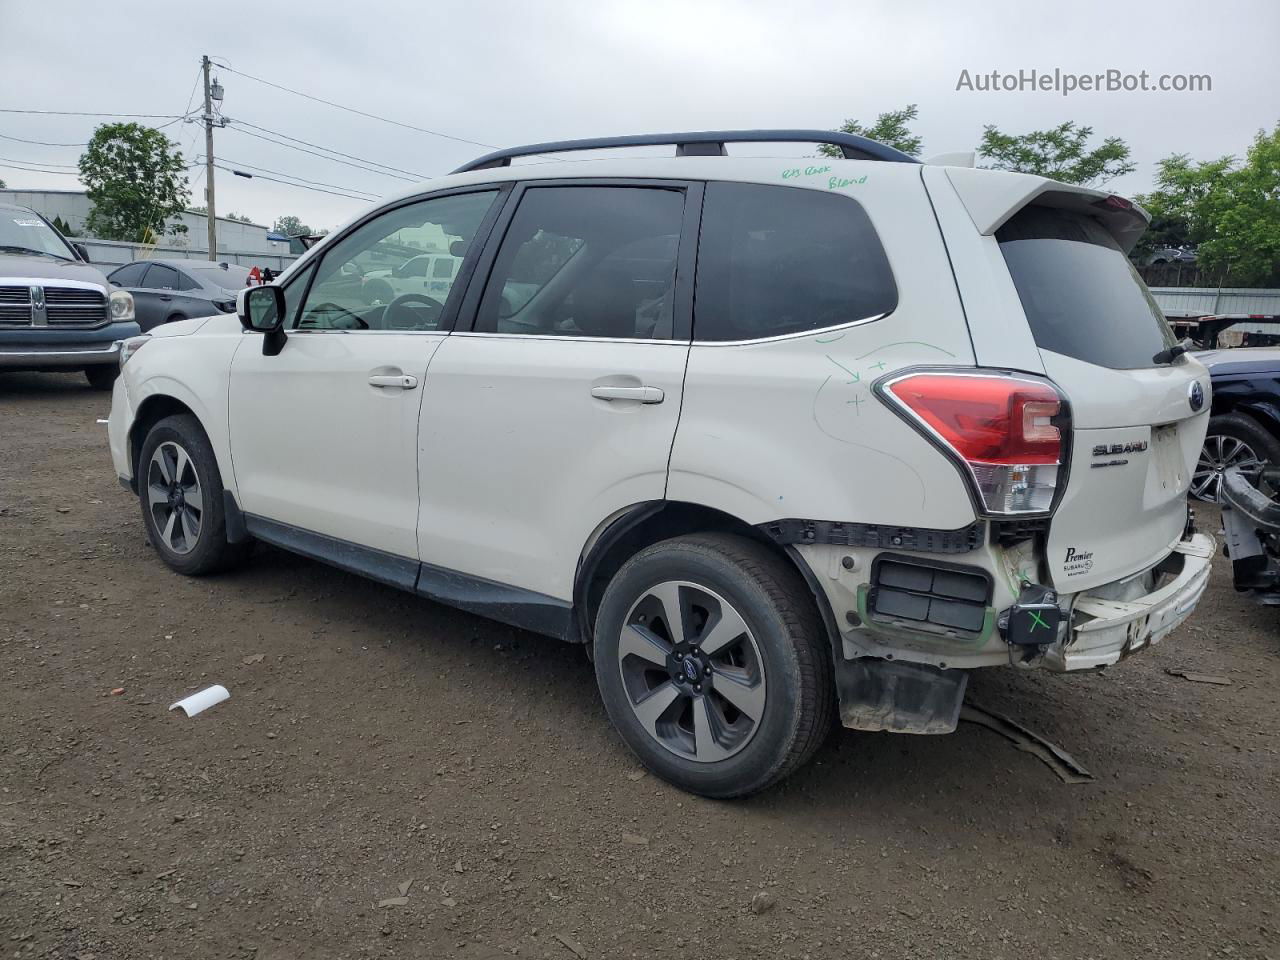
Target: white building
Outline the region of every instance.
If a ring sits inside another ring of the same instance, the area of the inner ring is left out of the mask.
[[[50,220],[58,217],[78,234],[84,236],[84,225],[93,205],[84,190],[29,190],[6,188],[0,190],[0,201],[30,208]],[[241,222],[217,217],[217,241],[219,253],[270,254],[289,255],[289,243],[268,239],[269,228],[263,225]],[[156,242],[167,248],[182,248],[194,254],[207,254],[207,216],[201,213],[185,212],[170,221],[170,227],[180,223],[188,228],[185,233],[168,231]]]

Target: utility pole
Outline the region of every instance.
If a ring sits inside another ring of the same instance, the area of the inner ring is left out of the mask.
[[[212,108],[212,90],[210,80],[211,62],[206,54],[202,59],[204,87],[204,112],[206,168],[206,183],[208,242],[208,257],[210,261],[217,261],[217,253],[214,163],[213,133],[214,119]]]

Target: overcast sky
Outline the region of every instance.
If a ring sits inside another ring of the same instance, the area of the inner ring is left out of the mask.
[[[1,0],[0,107],[177,115],[198,104],[192,93],[202,53],[237,70],[349,106],[484,144],[504,145],[587,136],[711,128],[834,127],[846,116],[870,122],[878,112],[918,102],[925,155],[973,149],[985,123],[1016,133],[1073,120],[1128,140],[1139,169],[1110,186],[1123,194],[1148,189],[1155,160],[1177,151],[1202,159],[1243,152],[1257,130],[1280,122],[1280,5],[1268,0],[1163,0],[1139,4],[1079,0],[1071,4],[916,2],[700,2],[586,0],[423,2],[309,0],[305,3],[44,2]],[[236,129],[235,120],[427,177],[441,174],[487,150],[345,113],[221,69],[229,127],[216,133],[215,154],[231,166],[248,165],[379,196],[400,191],[407,183],[251,138]],[[967,92],[955,90],[960,73],[1040,71],[1210,74],[1212,93]],[[314,228],[332,227],[366,206],[364,202],[217,172],[218,213],[234,211],[268,225],[280,214],[295,214]],[[0,114],[0,136],[82,144],[104,118]],[[80,149],[0,140],[0,158],[44,164],[76,164]],[[76,178],[0,167],[10,187],[76,187]],[[194,123],[165,128],[191,162],[203,153],[203,134]],[[203,172],[191,170],[192,203],[203,203]]]

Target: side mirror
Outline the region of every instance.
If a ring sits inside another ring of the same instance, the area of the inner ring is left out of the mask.
[[[87,263],[91,260],[88,250],[85,244],[79,242],[75,242],[72,244],[73,248],[83,261]]]
[[[259,285],[240,290],[237,295],[237,313],[245,331],[264,333],[263,355],[273,356],[279,353],[287,339],[282,327],[287,313],[283,289],[274,285]]]

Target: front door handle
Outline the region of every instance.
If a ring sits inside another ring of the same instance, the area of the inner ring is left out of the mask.
[[[418,381],[415,376],[403,374],[395,375],[371,375],[368,380],[370,385],[381,388],[397,388],[407,390],[416,388]]]
[[[610,401],[617,400],[629,400],[647,404],[655,404],[663,402],[665,395],[661,388],[650,386],[611,386],[605,385],[592,387],[591,394],[594,398]]]

